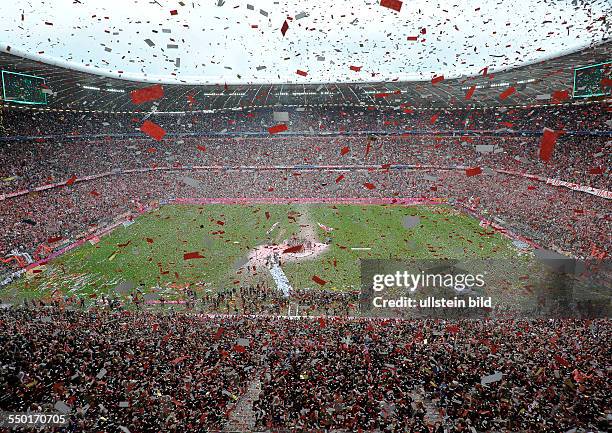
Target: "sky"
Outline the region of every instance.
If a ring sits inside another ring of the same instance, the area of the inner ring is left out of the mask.
[[[428,80],[437,74],[448,78],[475,75],[486,66],[492,72],[575,51],[611,37],[612,3],[608,0],[418,0],[404,1],[399,11],[382,6],[380,0],[327,1],[221,0],[4,0],[0,17],[0,50],[30,57],[104,75],[150,82],[204,84],[314,83],[325,82],[366,82]],[[285,21],[289,25],[286,34],[280,33]]]

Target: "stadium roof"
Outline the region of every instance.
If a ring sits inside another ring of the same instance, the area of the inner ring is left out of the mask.
[[[612,13],[612,5],[606,0],[499,0],[492,2],[477,0],[347,0],[304,2],[293,0],[255,0],[243,2],[234,0],[128,0],[81,1],[69,0],[9,0],[0,17],[0,47],[11,46],[14,53],[43,62],[114,78],[166,84],[290,84],[416,81],[428,80],[434,75],[443,75],[448,79],[475,74],[486,65],[491,73],[578,51],[611,37],[612,29],[606,17]]]
[[[412,107],[419,109],[436,108],[509,106],[548,103],[554,91],[573,90],[574,68],[601,63],[608,63],[612,58],[612,43],[605,43],[571,54],[494,74],[483,71],[477,76],[438,81],[383,82],[324,84],[215,85],[163,85],[164,97],[156,102],[134,105],[131,100],[130,91],[151,85],[139,82],[110,78],[43,63],[6,53],[0,53],[0,69],[43,77],[48,88],[48,109],[64,109],[82,111],[123,112],[182,112],[212,110],[225,110],[272,107],[345,106]],[[500,97],[510,86],[517,90],[506,98]],[[467,101],[464,95],[475,85],[473,96]],[[5,101],[4,105],[15,105]]]

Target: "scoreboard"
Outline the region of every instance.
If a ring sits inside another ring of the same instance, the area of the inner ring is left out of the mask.
[[[2,70],[2,93],[4,102],[11,102],[21,104],[47,105],[47,93],[49,92],[46,87],[44,78],[21,73]]]
[[[612,62],[606,62],[587,66],[574,69],[574,75],[573,98],[581,98],[603,96],[612,94],[612,87],[611,83],[612,77]]]

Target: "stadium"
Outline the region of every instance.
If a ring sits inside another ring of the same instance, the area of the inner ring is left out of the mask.
[[[607,432],[612,415],[610,294],[612,289],[611,240],[612,51],[609,4],[604,1],[524,1],[524,11],[505,0],[496,4],[388,0],[305,5],[290,1],[135,1],[90,5],[85,1],[16,2],[0,20],[0,427],[9,431],[99,432],[572,432]]]

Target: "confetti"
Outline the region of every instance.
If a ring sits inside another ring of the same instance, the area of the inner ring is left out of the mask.
[[[554,355],[554,358],[556,362],[560,365],[565,367],[569,367],[570,365],[570,364],[567,360],[562,357],[558,355]]]
[[[269,128],[268,129],[269,134],[276,134],[282,132],[287,131],[288,128],[286,124],[279,124]]]
[[[468,90],[465,95],[465,100],[470,100],[472,97],[475,91],[476,87],[477,86],[473,85]]]
[[[400,12],[402,5],[402,1],[396,0],[381,0],[380,5],[387,8]]]
[[[158,125],[146,119],[140,127],[141,132],[142,132],[154,139],[158,141],[162,140],[166,133],[166,131]]]
[[[431,84],[434,85],[435,85],[443,81],[444,80],[444,76],[442,75],[438,76],[434,76],[431,80]]]
[[[281,252],[284,254],[292,253],[296,253],[302,251],[303,249],[303,245],[301,244],[299,245],[293,246],[285,249]]]
[[[183,256],[183,259],[186,260],[194,259],[198,259],[205,258],[200,254],[201,253],[196,251],[196,252],[185,253]]]
[[[285,35],[289,28],[289,26],[286,20],[285,20],[280,30],[282,35],[285,36]]]
[[[66,186],[72,186],[75,182],[77,179],[76,175],[73,175],[72,177],[68,179],[65,183]]]
[[[501,100],[505,100],[506,99],[510,96],[516,92],[516,91],[515,87],[511,86],[499,95],[499,97]]]
[[[556,132],[548,128],[544,128],[543,134],[540,143],[540,147],[539,158],[543,161],[550,161],[554,148],[556,142],[557,136]]]
[[[312,281],[322,286],[328,283],[326,281],[315,275],[316,276],[312,276]]]
[[[559,103],[569,99],[569,90],[564,90],[562,91],[554,91],[551,98],[553,103]]]

